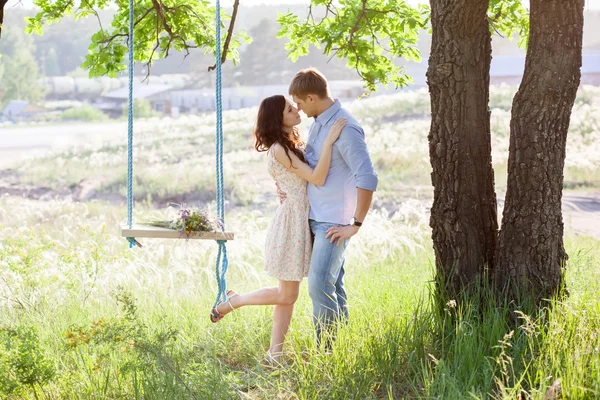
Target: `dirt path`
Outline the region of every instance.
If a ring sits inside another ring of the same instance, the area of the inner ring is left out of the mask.
[[[565,226],[565,230],[570,230],[575,233],[588,236],[592,236],[600,239],[600,192],[590,193],[565,193],[563,196],[563,218]]]
[[[574,233],[578,235],[591,236],[600,239],[600,192],[563,192],[562,204],[563,218],[566,233]],[[503,198],[498,200],[498,204],[501,208],[503,204]],[[499,218],[501,218],[501,210],[499,210]]]
[[[92,123],[79,123],[55,125],[14,127],[0,129],[0,169],[6,169],[25,155],[37,152],[64,148],[85,143],[101,143],[107,141],[113,141],[121,139],[126,140],[127,128],[126,122]]]

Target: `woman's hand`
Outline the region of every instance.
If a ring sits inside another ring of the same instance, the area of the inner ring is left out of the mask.
[[[339,137],[341,133],[347,122],[347,118],[340,118],[335,121],[335,122],[329,131],[324,143],[326,145],[333,145],[333,144]]]
[[[280,187],[277,181],[276,183],[277,193],[280,200],[280,204],[284,204],[283,203],[287,198],[287,193],[283,192]]]

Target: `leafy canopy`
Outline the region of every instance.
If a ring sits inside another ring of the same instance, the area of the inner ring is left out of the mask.
[[[280,15],[279,22],[282,26],[278,37],[288,37],[289,41],[286,47],[290,52],[290,57],[294,60],[300,56],[308,54],[310,44],[322,49],[325,54],[347,59],[349,67],[356,69],[368,88],[373,90],[378,82],[383,84],[392,83],[397,87],[406,85],[410,80],[401,67],[394,63],[393,59],[401,57],[407,60],[420,61],[420,56],[417,46],[419,30],[425,29],[428,21],[428,8],[423,5],[414,8],[408,5],[402,0],[341,0],[335,3],[331,1],[312,0],[308,17],[302,22],[298,16],[292,14]],[[313,15],[313,7],[318,8],[324,9],[324,17],[317,20]]]
[[[417,45],[419,32],[428,28],[430,13],[429,7],[425,5],[412,6],[401,0],[311,0],[308,15],[280,14],[278,20],[281,26],[278,37],[285,37],[289,40],[286,47],[292,60],[307,54],[312,45],[330,56],[346,59],[348,67],[356,70],[369,90],[375,90],[378,84],[403,86],[412,81],[397,60],[401,58],[408,61],[421,61]],[[189,53],[190,49],[197,48],[215,54],[215,8],[208,0],[136,0],[134,13],[135,35],[135,61],[147,64],[149,72],[153,60],[166,57],[174,51]],[[115,0],[118,9],[109,27],[103,27],[98,17],[99,31],[93,35],[88,54],[82,66],[89,71],[89,76],[115,75],[126,69],[128,35],[129,1]],[[97,10],[107,8],[111,3],[107,0],[86,0],[76,4],[74,0],[33,0],[42,11],[28,21],[28,32],[42,33],[43,26],[69,15],[81,18],[93,15],[98,16]],[[526,44],[528,33],[528,16],[520,0],[491,0],[488,14],[491,31],[510,37],[518,32],[522,46]],[[246,33],[232,31],[226,57],[235,63],[239,61],[239,45],[252,41]],[[221,43],[225,43],[228,32],[222,28],[223,36]],[[230,16],[222,12],[222,21],[230,21]]]
[[[174,51],[189,53],[190,49],[199,48],[206,53],[214,50],[216,45],[215,7],[205,0],[136,0],[134,10],[134,61],[146,63],[149,68],[154,60],[166,57]],[[82,67],[88,70],[90,77],[108,75],[114,78],[120,72],[126,69],[126,63],[129,35],[129,2],[125,0],[116,0],[118,9],[109,28],[103,26],[98,16],[97,10],[107,8],[112,4],[105,0],[83,0],[79,5],[73,0],[34,0],[35,5],[42,10],[34,17],[28,19],[27,32],[41,34],[43,25],[57,21],[66,16],[74,15],[76,19],[93,15],[98,18],[99,30],[92,37],[92,42]],[[239,61],[238,49],[242,42],[249,42],[249,37],[243,31],[232,37],[227,58],[235,62]],[[222,12],[222,21],[230,18]]]

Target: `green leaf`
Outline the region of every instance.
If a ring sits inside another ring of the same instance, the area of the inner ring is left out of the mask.
[[[490,4],[488,10],[488,17],[490,24],[490,29],[492,33],[497,33],[510,39],[515,35],[519,36],[518,46],[522,47],[526,47],[529,35],[529,16],[527,11],[522,5],[520,0],[490,0]]]
[[[427,28],[429,17],[429,8],[422,6],[413,8],[402,0],[372,0],[368,2],[368,8],[363,8],[363,1],[349,0],[340,0],[339,5],[333,6],[330,1],[320,0],[311,0],[311,7],[315,10],[326,11],[320,20],[309,18],[301,22],[299,17],[291,14],[279,15],[278,21],[281,27],[276,37],[288,37],[288,42],[285,48],[289,50],[289,57],[295,62],[300,56],[308,54],[309,44],[322,49],[325,54],[346,59],[348,67],[356,70],[362,78],[367,89],[374,90],[378,84],[392,84],[397,87],[408,83],[409,79],[395,63],[400,58],[419,61],[420,57],[416,46],[418,39],[418,32]]]

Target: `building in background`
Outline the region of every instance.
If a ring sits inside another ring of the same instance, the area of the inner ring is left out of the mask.
[[[139,84],[133,88],[133,97],[134,101],[143,99],[148,101],[151,105],[153,110],[167,115],[171,115],[171,86],[158,84],[154,85]],[[122,87],[118,89],[100,96],[100,99],[92,105],[106,113],[112,118],[117,118],[121,116],[128,102],[129,96],[129,87]]]
[[[51,113],[52,113],[52,110],[46,108],[38,105],[32,104],[24,100],[11,100],[4,108],[0,117],[0,121],[5,122],[11,122],[15,123],[20,122],[27,122],[39,120]]]

